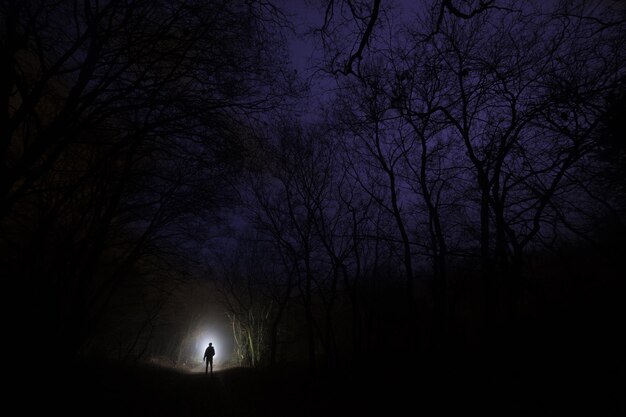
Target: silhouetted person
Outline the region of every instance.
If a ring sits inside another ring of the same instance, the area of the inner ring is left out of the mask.
[[[211,342],[209,344],[205,351],[203,360],[206,361],[205,374],[207,374],[209,370],[209,365],[210,367],[210,371],[212,374],[213,362],[213,358],[215,354],[215,350]]]

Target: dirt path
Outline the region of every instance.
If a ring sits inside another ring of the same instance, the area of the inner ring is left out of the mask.
[[[348,416],[369,417],[415,415],[438,416],[477,414],[482,416],[564,415],[575,410],[596,410],[595,415],[612,416],[623,412],[623,393],[605,382],[602,391],[597,394],[573,383],[563,386],[564,378],[548,379],[540,374],[533,381],[513,376],[490,381],[475,371],[461,375],[450,371],[423,372],[403,372],[399,370],[369,370],[321,372],[314,375],[300,369],[284,369],[271,372],[245,368],[215,369],[213,375],[204,375],[204,369],[182,372],[164,368],[131,367],[87,363],[78,370],[59,377],[47,376],[49,385],[41,398],[28,404],[39,411],[45,410],[47,414],[59,412],[64,416],[166,416],[179,417],[192,416],[215,417],[239,416],[306,417]],[[31,408],[25,407],[23,411],[30,415]]]

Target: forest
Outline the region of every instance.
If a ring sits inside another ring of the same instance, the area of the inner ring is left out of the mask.
[[[4,283],[5,343],[17,391],[36,381],[49,407],[84,414],[86,404],[107,403],[102,414],[153,415],[371,415],[407,409],[428,414],[479,410],[501,415],[554,415],[584,410],[602,416],[623,415],[625,408],[624,286],[626,243],[626,4],[611,0],[301,0],[4,0],[0,2],[1,121],[0,126],[0,274]],[[209,341],[217,347],[215,375],[206,376],[202,356]]]

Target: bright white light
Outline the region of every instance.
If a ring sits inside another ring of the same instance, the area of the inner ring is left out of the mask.
[[[224,342],[224,338],[218,332],[209,330],[199,334],[196,340],[196,352],[198,360],[201,362],[203,361],[204,353],[209,344],[212,343],[214,348],[215,348],[214,365],[224,362],[228,359],[226,353],[226,346]]]

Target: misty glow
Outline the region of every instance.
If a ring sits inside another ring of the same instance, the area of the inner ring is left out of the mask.
[[[203,361],[203,358],[205,350],[208,346],[212,342],[216,353],[214,357],[214,363],[220,363],[220,356],[225,357],[219,353],[222,353],[225,346],[223,342],[223,338],[218,332],[214,331],[206,331],[200,333],[196,341],[196,353],[199,361]]]

